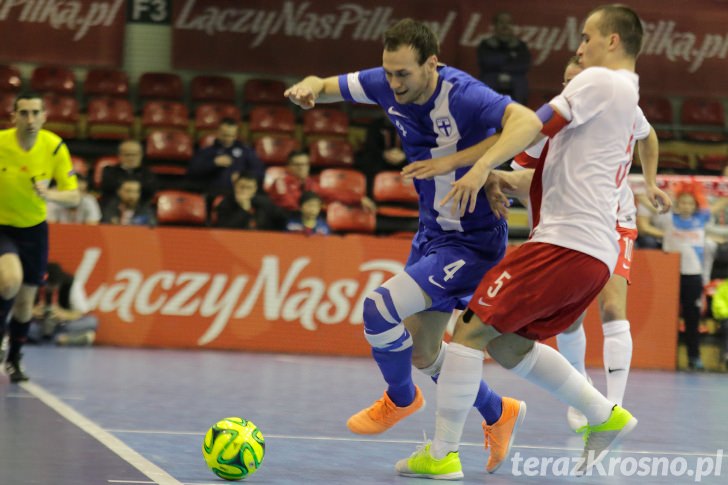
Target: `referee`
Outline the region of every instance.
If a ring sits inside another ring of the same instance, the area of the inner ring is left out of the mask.
[[[73,207],[79,204],[80,196],[68,149],[62,139],[53,133],[42,129],[46,116],[43,99],[36,93],[19,94],[14,103],[13,117],[14,127],[0,131],[0,337],[4,337],[6,324],[9,330],[9,343],[5,368],[11,382],[19,382],[28,380],[21,367],[21,348],[26,339],[37,289],[43,283],[46,273],[49,247],[46,202],[52,201],[65,206]],[[55,181],[55,188],[49,188],[51,180]]]

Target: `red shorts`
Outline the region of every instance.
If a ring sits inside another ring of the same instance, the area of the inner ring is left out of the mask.
[[[638,229],[631,229],[620,227],[618,224],[617,229],[620,237],[619,239],[620,251],[616,265],[613,273],[626,279],[628,284],[631,284],[630,275],[634,244],[638,234]]]
[[[542,340],[558,334],[568,328],[584,311],[601,290],[610,278],[608,267],[600,260],[581,252],[545,243],[524,243],[506,257],[486,274],[472,297],[469,307],[485,324],[491,325],[501,333],[514,333],[533,340]]]

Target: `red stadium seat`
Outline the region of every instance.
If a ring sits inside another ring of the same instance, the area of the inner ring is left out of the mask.
[[[312,166],[319,167],[350,167],[353,162],[353,149],[351,144],[347,139],[339,138],[335,139],[323,138],[312,140],[309,144],[309,151]]]
[[[76,84],[75,74],[69,68],[58,66],[38,66],[32,71],[30,83],[33,90],[42,93],[50,92],[64,95],[75,96]]]
[[[374,179],[373,192],[374,199],[377,203],[377,213],[382,216],[397,218],[409,218],[414,219],[419,216],[418,205],[418,195],[411,181],[405,181],[399,171],[385,171],[377,174]]]
[[[666,152],[661,152],[659,155],[658,168],[661,170],[665,169],[677,171],[689,171],[693,168],[690,163],[690,159],[688,155]]]
[[[640,98],[639,104],[646,118],[654,128],[660,140],[665,140],[675,139],[675,134],[673,128],[673,113],[672,104],[668,98],[657,96],[645,96]]]
[[[141,125],[145,134],[148,130],[157,128],[168,129],[188,130],[189,126],[189,113],[187,108],[183,103],[174,101],[146,101],[143,106],[143,110],[141,120]]]
[[[20,71],[15,66],[7,65],[0,65],[0,92],[8,92],[17,93],[22,88],[22,80]]]
[[[364,210],[359,207],[354,207],[348,206],[339,202],[333,202],[327,206],[327,223],[332,231],[339,232],[374,233],[376,226],[376,216],[374,212]]]
[[[102,98],[92,98],[89,102],[87,108],[87,121],[88,137],[91,139],[117,139],[122,140],[130,137],[132,128],[134,121],[134,114],[132,106],[128,99],[122,98],[100,97]]]
[[[200,149],[205,148],[214,144],[216,138],[216,134],[214,133],[208,133],[206,134],[201,136],[198,140],[198,146]]]
[[[76,155],[72,155],[71,158],[72,163],[74,172],[78,175],[86,178],[88,177],[89,167],[85,159]]]
[[[99,188],[101,184],[102,179],[103,171],[106,166],[117,165],[121,162],[117,156],[104,156],[97,159],[94,165],[93,174],[93,184],[95,188]]]
[[[289,154],[293,151],[299,149],[299,144],[292,136],[284,135],[265,135],[256,139],[254,147],[256,152],[261,161],[267,165],[286,165]]]
[[[235,103],[235,90],[233,81],[230,77],[224,76],[200,75],[193,78],[190,85],[190,94],[192,102],[212,102]]]
[[[682,131],[684,138],[694,141],[709,142],[723,142],[727,140],[724,129],[725,121],[725,116],[722,101],[718,99],[694,98],[689,98],[684,100],[682,105],[681,124]]]
[[[12,126],[12,117],[14,110],[14,104],[16,93],[10,92],[6,92],[4,93],[0,93],[0,129],[5,128]]]
[[[303,133],[307,136],[316,136],[329,135],[344,136],[348,135],[349,122],[347,113],[339,110],[324,108],[318,108],[309,110],[303,112]]]
[[[295,120],[294,113],[287,107],[263,106],[257,106],[250,111],[249,130],[251,134],[262,133],[286,133],[293,134],[295,129]]]
[[[414,203],[418,203],[418,195],[412,182],[404,180],[399,171],[386,171],[379,173],[375,176],[373,190],[374,200],[377,202]]]
[[[184,95],[184,91],[182,78],[178,74],[158,72],[146,72],[141,75],[138,85],[138,92],[139,98],[143,100],[156,99],[161,99],[181,101]]]
[[[204,103],[199,105],[195,109],[195,128],[198,138],[214,130],[216,130],[223,118],[230,118],[235,120],[236,122],[240,122],[241,118],[240,110],[234,104],[224,103]]]
[[[704,171],[717,172],[722,173],[723,169],[728,165],[728,154],[714,153],[716,154],[706,154],[697,156],[697,162],[699,170]]]
[[[150,131],[146,139],[146,157],[151,160],[170,160],[183,162],[187,162],[193,157],[193,142],[191,136],[187,133],[174,130],[168,130],[156,129]]]
[[[102,96],[123,97],[128,97],[129,93],[129,81],[126,72],[113,69],[103,69],[99,68],[89,70],[83,85],[83,92],[86,97]]]
[[[269,191],[270,188],[276,180],[284,176],[288,173],[285,167],[279,166],[270,166],[265,171],[263,187],[265,191]]]
[[[78,134],[79,108],[78,103],[75,97],[50,94],[44,95],[44,102],[47,119],[44,127],[64,138],[76,138]]]
[[[283,81],[271,79],[256,78],[247,80],[243,87],[243,103],[247,105],[272,104],[286,104],[288,101],[283,95],[287,87]]]
[[[206,224],[206,205],[204,197],[200,194],[193,193],[177,190],[163,190],[156,193],[157,220],[160,225],[190,225],[199,226]]]
[[[366,195],[366,178],[363,173],[352,169],[337,169],[333,168],[323,170],[320,174],[319,184],[320,188],[320,194],[326,203],[336,201],[352,205],[360,203],[362,198]]]

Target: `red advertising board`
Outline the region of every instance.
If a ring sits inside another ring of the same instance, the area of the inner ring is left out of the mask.
[[[407,239],[360,236],[307,237],[302,235],[276,233],[173,228],[160,227],[51,225],[51,258],[73,273],[89,298],[91,307],[100,320],[98,342],[102,344],[167,348],[202,348],[338,355],[370,355],[370,349],[363,336],[362,305],[366,295],[403,267],[411,244]],[[634,367],[674,369],[676,363],[679,257],[654,251],[636,251],[628,311],[634,337]],[[601,365],[601,333],[594,304],[586,322],[589,339],[588,365]]]
[[[511,13],[521,38],[528,43],[532,54],[532,67],[528,77],[532,90],[557,91],[566,60],[575,53],[581,39],[581,24],[594,3],[581,1],[545,2],[537,0],[504,1],[453,0],[449,2],[406,0],[395,2],[381,0],[356,0],[344,3],[328,0],[307,1],[299,0],[181,0],[174,2],[173,25],[173,64],[176,68],[259,73],[295,76],[310,74],[335,75],[381,64],[381,37],[387,26],[404,17],[412,17],[429,23],[440,38],[442,46],[441,61],[477,75],[476,48],[482,38],[491,32],[491,19],[495,13],[506,10]],[[641,0],[635,7],[644,22],[645,34],[643,52],[638,61],[642,92],[679,95],[728,96],[728,30],[728,3],[724,0],[693,0],[687,9],[684,1]]]
[[[122,66],[126,6],[124,0],[77,0],[69,1],[47,0],[14,0],[0,2],[0,62],[32,62],[52,64],[118,67]]]

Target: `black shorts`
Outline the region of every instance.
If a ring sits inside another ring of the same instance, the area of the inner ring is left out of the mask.
[[[9,253],[17,254],[21,262],[23,273],[23,283],[30,285],[39,286],[43,284],[46,278],[49,247],[48,240],[48,222],[43,222],[38,225],[26,228],[21,228],[10,226],[0,225],[0,256]]]

